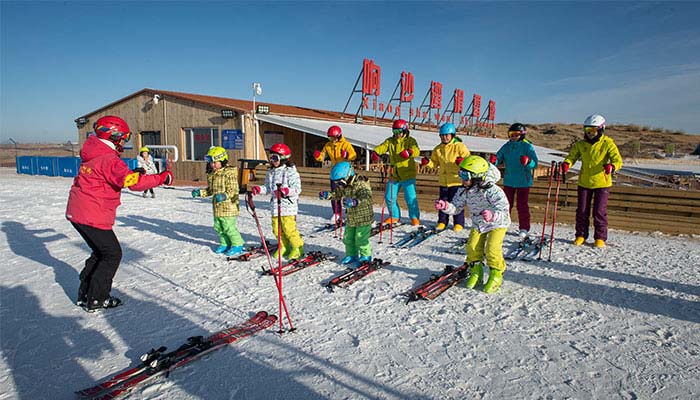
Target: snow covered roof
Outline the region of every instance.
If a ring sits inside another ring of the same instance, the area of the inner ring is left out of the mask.
[[[330,125],[337,125],[341,127],[344,137],[353,145],[368,149],[372,149],[391,135],[390,129],[385,126],[359,124],[351,122],[343,122],[267,114],[257,114],[256,116],[259,120],[297,130],[320,137],[326,137],[327,130]],[[495,153],[507,140],[496,138],[490,138],[475,136],[460,136],[471,152],[488,153]],[[421,150],[426,151],[431,150],[440,143],[436,132],[414,129],[409,134],[415,138]],[[539,146],[535,147],[540,163],[548,165],[553,161],[563,161],[565,154],[557,150]]]

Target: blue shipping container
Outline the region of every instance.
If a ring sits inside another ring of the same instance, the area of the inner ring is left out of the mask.
[[[37,158],[38,170],[38,174],[40,175],[53,176],[57,176],[57,157],[46,157],[42,156]]]
[[[77,175],[80,167],[81,161],[79,157],[58,157],[57,159],[58,175],[65,177],[73,177]]]
[[[24,174],[35,175],[38,173],[37,156],[16,156],[16,166],[18,174]]]

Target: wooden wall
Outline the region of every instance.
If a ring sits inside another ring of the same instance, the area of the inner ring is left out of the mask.
[[[672,234],[700,234],[700,191],[681,191],[669,189],[634,187],[615,185],[612,189],[608,205],[608,220],[610,229],[650,232],[657,231]],[[560,187],[557,214],[557,223],[574,224],[577,196],[577,185],[574,181],[562,183]],[[317,193],[322,190],[329,190],[329,168],[307,168],[299,167],[303,186],[303,195],[317,198]],[[419,205],[422,210],[435,212],[433,204],[438,194],[437,176],[431,175],[419,174],[417,178],[417,189]],[[543,223],[548,187],[548,181],[544,178],[535,181],[530,197],[531,223]],[[379,171],[358,171],[358,174],[368,177],[372,186],[374,202],[378,205],[382,205],[384,189]],[[264,180],[266,167],[259,167],[256,175],[258,183]],[[405,216],[405,204],[401,193],[398,200]],[[512,220],[517,222],[517,212],[514,206],[512,213]],[[554,188],[552,194],[552,206],[554,202]]]

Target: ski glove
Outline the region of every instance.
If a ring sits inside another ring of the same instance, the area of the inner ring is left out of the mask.
[[[218,203],[225,201],[229,198],[228,197],[226,193],[217,193],[214,197],[215,202]]]
[[[191,191],[191,194],[193,198],[196,198],[201,196],[201,190],[199,189],[195,189]]]
[[[314,159],[318,160],[320,158],[321,154],[321,152],[317,150],[315,151],[314,151],[313,155]]]
[[[483,216],[484,221],[488,222],[492,222],[494,220],[495,216],[494,212],[488,209],[486,209],[481,212],[482,218]]]
[[[146,175],[146,171],[143,167],[139,167],[134,169],[133,168],[133,172],[136,172],[140,174],[141,175]]]
[[[380,159],[379,155],[375,152],[373,151],[371,154],[371,159],[373,163],[377,163],[381,160]]]
[[[464,157],[458,157],[455,159],[455,163],[458,167],[464,159]]]
[[[421,166],[425,166],[429,164],[430,160],[428,158],[424,157],[421,160]]]
[[[288,197],[289,193],[289,188],[287,187],[280,187],[279,190],[276,190],[275,189],[274,194],[277,198],[277,196],[284,198]]]
[[[449,204],[447,201],[440,199],[439,199],[435,201],[434,205],[436,210],[441,211],[447,209]]]
[[[259,186],[253,186],[250,190],[251,193],[255,196],[255,195],[259,195],[262,191],[261,187]]]
[[[613,173],[615,170],[615,168],[613,164],[607,163],[609,164],[605,164],[604,167],[605,174],[609,175]]]
[[[159,174],[161,178],[161,184],[167,185],[171,185],[175,179],[170,171],[165,171],[160,174]]]
[[[319,199],[323,200],[327,200],[331,198],[332,195],[331,192],[327,191],[320,191],[319,194]]]
[[[348,152],[346,150],[342,150],[340,154],[343,159],[347,159],[348,157]]]
[[[565,162],[561,164],[561,169],[562,173],[566,174],[569,170],[570,164],[566,162]]]
[[[413,153],[411,149],[404,149],[403,151],[399,153],[399,156],[404,159],[409,159]]]
[[[353,208],[357,206],[358,204],[358,200],[356,199],[349,198],[345,198],[344,201],[346,208]]]
[[[530,161],[530,159],[527,155],[523,155],[520,157],[520,161],[521,165],[526,166],[527,166]]]
[[[492,164],[496,165],[497,161],[497,156],[495,154],[491,154],[489,158],[489,162]]]

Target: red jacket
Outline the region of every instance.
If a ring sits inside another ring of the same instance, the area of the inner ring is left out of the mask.
[[[85,142],[80,152],[81,162],[79,173],[75,178],[69,194],[66,212],[66,218],[73,222],[109,231],[115,223],[116,210],[120,203],[121,188],[127,187],[134,191],[141,191],[161,185],[164,178],[160,175],[144,175],[131,171],[119,156],[118,152],[95,136],[91,136]]]

